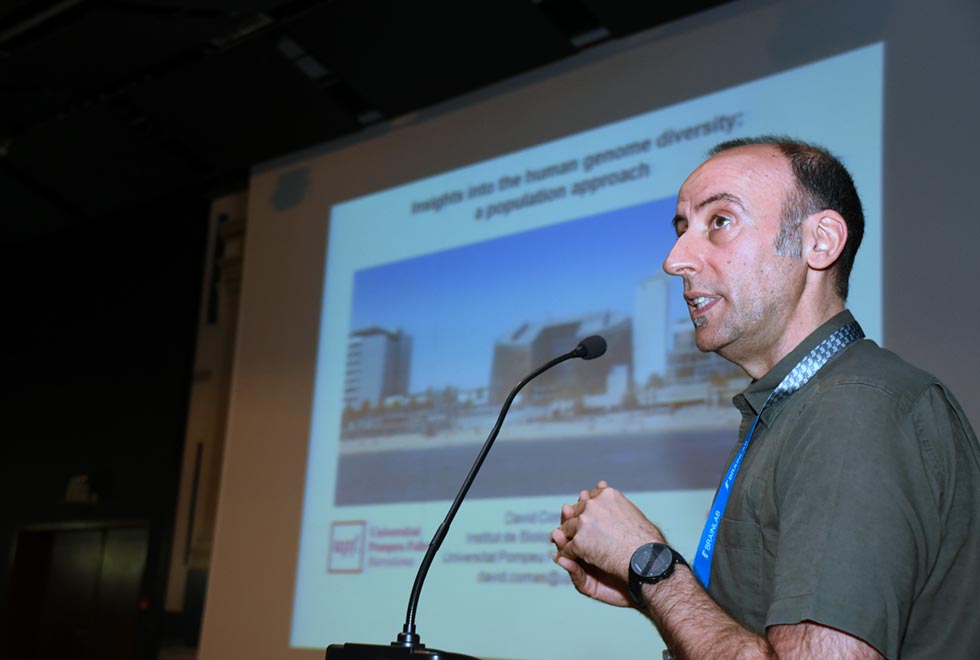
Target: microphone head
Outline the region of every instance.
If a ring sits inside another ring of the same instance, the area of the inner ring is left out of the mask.
[[[600,357],[606,352],[607,346],[606,340],[602,336],[596,335],[592,335],[581,340],[573,352],[576,356],[586,360],[590,360]]]

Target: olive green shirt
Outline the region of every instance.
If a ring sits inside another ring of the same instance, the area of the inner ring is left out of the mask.
[[[850,633],[877,648],[886,657],[906,660],[980,658],[980,446],[959,404],[939,381],[868,340],[860,340],[830,361],[798,392],[766,408],[751,441],[720,524],[711,572],[710,595],[734,618],[761,635],[769,625],[812,621]],[[800,359],[836,329],[854,319],[844,311],[823,325],[770,371],[733,400],[742,414],[742,440],[769,394]]]

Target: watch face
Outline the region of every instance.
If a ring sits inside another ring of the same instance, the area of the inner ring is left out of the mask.
[[[662,575],[673,563],[673,554],[667,546],[657,543],[648,543],[637,549],[631,560],[631,565],[633,572],[642,577],[656,577]]]

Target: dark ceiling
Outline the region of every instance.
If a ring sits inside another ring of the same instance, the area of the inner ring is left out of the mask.
[[[723,3],[717,0],[658,2],[636,0],[252,0],[240,3],[223,0],[6,0],[0,9],[0,240],[5,248],[32,243],[71,227],[83,227],[126,212],[134,214],[184,195],[217,194],[245,185],[249,165],[315,144],[325,142],[575,54],[581,50]]]

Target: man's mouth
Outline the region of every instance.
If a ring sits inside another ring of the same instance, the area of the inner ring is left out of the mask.
[[[700,296],[691,300],[690,305],[695,311],[699,311],[718,298],[706,296]]]
[[[719,300],[719,296],[698,295],[687,299],[691,317],[695,328],[703,327],[707,321],[707,312],[710,307]]]

